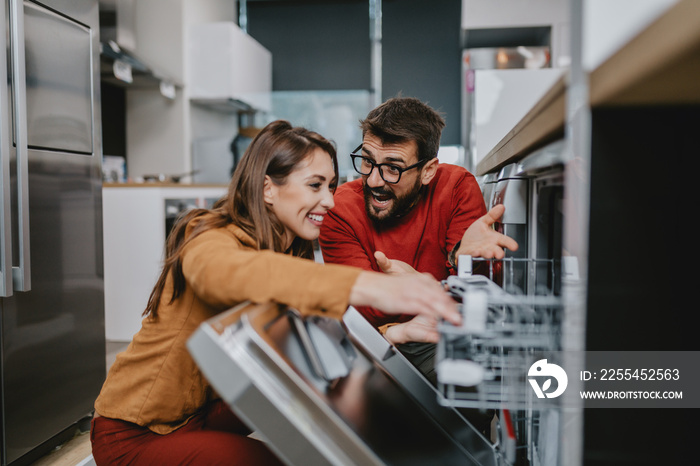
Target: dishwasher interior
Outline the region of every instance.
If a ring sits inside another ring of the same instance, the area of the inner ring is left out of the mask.
[[[563,212],[563,186],[562,141],[534,153],[519,163],[506,166],[497,173],[487,175],[480,181],[487,209],[502,203],[506,208],[504,215],[494,228],[518,241],[519,247],[516,252],[506,251],[505,258],[488,260],[464,256],[459,259],[459,274],[445,279],[445,285],[462,307],[463,323],[460,328],[443,322],[440,326],[441,338],[437,348],[436,368],[441,404],[459,408],[492,409],[497,413],[496,447],[502,463],[517,465],[560,465],[560,444],[561,404],[554,397],[544,406],[539,399],[544,395],[539,384],[530,380],[547,380],[528,370],[536,362],[562,364],[564,304],[562,297],[562,282],[576,277],[576,260],[562,254]],[[567,387],[563,386],[548,393],[558,396]]]

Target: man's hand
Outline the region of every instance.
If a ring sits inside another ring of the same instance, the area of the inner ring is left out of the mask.
[[[433,316],[418,315],[409,321],[388,327],[384,335],[387,340],[394,345],[409,342],[419,342],[438,343],[440,335],[437,329],[437,324],[438,320]]]
[[[415,269],[408,264],[402,261],[396,260],[392,260],[388,259],[386,255],[380,251],[376,251],[374,254],[377,264],[382,272],[390,274],[411,273],[418,273]]]
[[[504,248],[514,251],[518,250],[518,245],[516,241],[511,238],[496,231],[491,226],[500,219],[505,211],[505,207],[501,204],[495,206],[486,214],[474,222],[465,232],[461,240],[461,244],[455,255],[455,260],[458,260],[459,255],[470,255],[473,257],[480,257],[488,259],[494,258],[501,259],[505,256]]]

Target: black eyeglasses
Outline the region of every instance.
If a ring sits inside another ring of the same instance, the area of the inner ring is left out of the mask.
[[[363,147],[361,143],[350,155],[352,159],[354,168],[360,175],[370,175],[375,167],[378,167],[380,176],[386,183],[395,184],[399,182],[403,172],[416,168],[428,161],[426,160],[422,160],[410,166],[403,168],[390,163],[383,163],[377,164],[372,160],[359,154],[355,153]]]

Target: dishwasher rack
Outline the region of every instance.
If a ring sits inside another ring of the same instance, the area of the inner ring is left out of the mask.
[[[442,281],[452,296],[461,303],[462,325],[457,326],[444,322],[437,327],[440,333],[436,356],[437,388],[441,395],[440,404],[453,407],[495,411],[500,422],[495,447],[507,465],[547,466],[556,464],[556,454],[547,458],[540,445],[549,444],[549,455],[557,449],[557,443],[551,441],[552,435],[558,431],[559,419],[559,401],[547,399],[544,406],[536,396],[529,371],[535,362],[545,360],[555,363],[561,354],[563,302],[559,295],[562,268],[560,260],[507,257],[499,260],[472,259],[466,255],[459,259],[460,273]],[[471,274],[475,266],[482,274],[486,268],[487,275]]]
[[[439,325],[440,339],[437,349],[438,390],[444,395],[441,403],[457,407],[487,409],[508,409],[513,411],[531,408],[535,393],[528,381],[528,368],[534,361],[551,358],[561,349],[561,321],[563,305],[560,297],[554,294],[560,268],[559,262],[551,259],[510,258],[496,260],[472,259],[475,266],[479,261],[487,261],[489,276],[469,274],[449,277],[444,283],[449,291],[461,305],[463,324],[459,326],[443,323]],[[527,276],[527,285],[512,283],[516,276]]]

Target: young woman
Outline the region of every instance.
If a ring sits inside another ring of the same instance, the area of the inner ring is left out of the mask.
[[[306,314],[316,313],[339,318],[349,305],[371,305],[388,313],[422,314],[459,323],[458,309],[436,280],[423,274],[388,275],[340,265],[324,265],[313,262],[312,240],[317,238],[325,215],[332,206],[337,177],[336,153],[331,143],[318,134],[277,120],[264,128],[252,142],[235,171],[226,197],[210,210],[192,210],[180,220],[168,238],[164,267],[147,304],[142,327],[125,351],[118,356],[95,403],[96,412],[91,431],[93,457],[98,465],[139,464],[195,465],[272,464],[279,462],[261,442],[247,436],[251,432],[215,395],[189,355],[184,343],[201,322],[243,301],[284,303]]]

